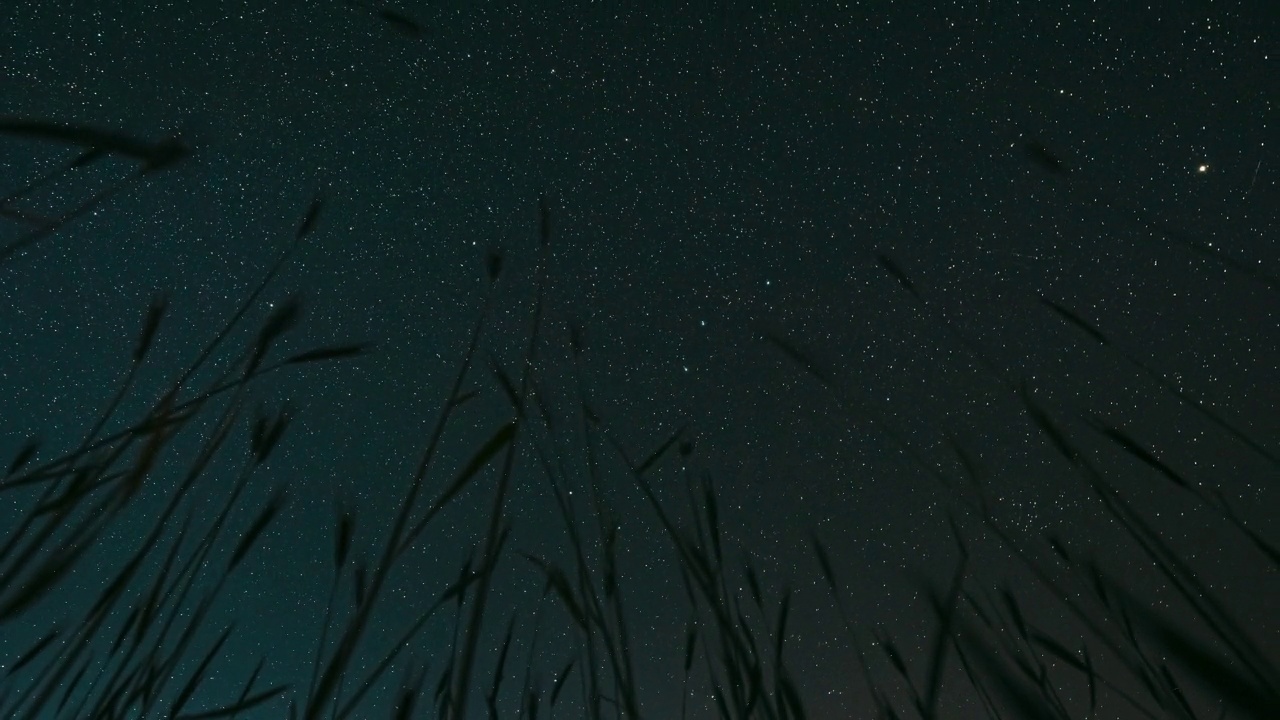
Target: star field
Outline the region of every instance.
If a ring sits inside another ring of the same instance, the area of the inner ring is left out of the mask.
[[[664,501],[683,508],[685,473],[713,478],[728,549],[753,558],[770,593],[794,589],[787,654],[811,717],[870,717],[875,709],[812,553],[811,536],[828,546],[867,645],[883,629],[911,659],[924,657],[935,625],[920,578],[949,579],[958,555],[947,520],[965,491],[956,445],[976,459],[999,519],[1032,539],[1064,534],[1102,553],[1127,541],[1087,485],[1028,418],[1020,387],[1053,412],[1089,456],[1115,464],[1119,488],[1249,618],[1261,647],[1277,657],[1276,567],[1257,572],[1226,527],[1090,429],[1092,417],[1127,428],[1165,461],[1221,495],[1262,537],[1277,537],[1275,468],[1172,394],[1170,386],[1226,417],[1274,453],[1280,433],[1280,297],[1260,279],[1278,270],[1277,11],[1268,4],[947,3],[927,10],[908,3],[745,4],[408,2],[388,7],[421,25],[420,37],[364,5],[307,2],[10,3],[0,10],[3,114],[106,127],[147,139],[178,135],[193,149],[187,161],[140,181],[0,268],[0,458],[39,435],[50,454],[74,448],[121,378],[148,298],[166,290],[171,308],[138,386],[152,392],[179,373],[237,308],[290,239],[314,194],[326,199],[319,224],[229,343],[242,348],[266,313],[296,291],[306,302],[303,326],[282,341],[281,354],[334,342],[372,341],[366,356],[277,374],[249,394],[256,406],[292,405],[296,418],[253,489],[255,503],[287,483],[290,503],[219,604],[218,618],[247,617],[208,693],[237,693],[258,654],[272,651],[270,683],[305,681],[329,590],[334,497],[360,508],[355,554],[371,560],[419,459],[487,294],[484,254],[504,253],[482,351],[465,387],[481,391],[447,432],[441,461],[453,473],[511,412],[489,368],[499,364],[518,379],[536,290],[540,196],[552,223],[536,376],[554,422],[528,431],[510,501],[513,551],[552,556],[567,546],[536,448],[580,461],[585,451],[578,403],[583,395],[634,461],[685,426],[693,455],[657,464],[651,481]],[[674,549],[614,455],[607,493],[620,521],[620,558],[647,717],[677,717],[687,604]],[[487,475],[394,576],[370,645],[385,644],[453,578],[482,536],[492,481]],[[496,584],[482,668],[490,668],[510,609],[522,608],[517,665],[523,674],[535,607],[556,654],[538,670],[547,684],[575,642],[528,563],[513,554]],[[124,159],[90,165],[6,207],[54,217],[132,169]],[[66,146],[0,136],[0,193],[7,194],[72,156]],[[970,517],[975,593],[1026,581],[1024,569]],[[1168,586],[1135,549],[1107,558],[1167,604]],[[1072,627],[1064,610],[1032,589],[1026,610],[1048,625]],[[1067,307],[1112,341],[1104,349],[1037,299]],[[691,716],[713,716],[716,707],[704,681],[689,697]],[[208,511],[237,471],[229,460],[215,466]],[[12,525],[27,498],[0,495],[0,518]],[[981,712],[977,699],[955,690],[952,717]],[[1060,173],[1027,156],[1032,143],[1063,162]],[[421,646],[448,647],[451,630],[432,626]],[[143,393],[119,411],[136,418],[154,399]],[[8,244],[25,226],[6,214],[0,240]],[[788,342],[814,364],[808,371],[770,339]],[[1239,263],[1235,268],[1191,247],[1197,243]],[[33,641],[0,641],[6,658]],[[581,328],[582,356],[569,349],[573,326]],[[41,607],[46,622],[73,605]]]

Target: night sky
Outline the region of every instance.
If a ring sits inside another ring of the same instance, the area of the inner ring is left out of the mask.
[[[1272,2],[1047,3],[979,2],[921,9],[916,3],[718,4],[410,2],[385,6],[305,0],[294,2],[3,3],[0,23],[0,115],[103,128],[154,141],[174,134],[192,147],[190,158],[128,186],[85,217],[0,264],[0,455],[6,465],[27,437],[41,437],[43,460],[75,448],[124,375],[150,297],[166,290],[172,303],[144,372],[110,428],[140,416],[225,323],[292,238],[313,196],[325,198],[316,227],[217,357],[225,369],[273,307],[300,293],[307,312],[273,357],[336,342],[374,342],[363,357],[288,369],[252,386],[247,408],[293,406],[295,418],[235,518],[242,529],[277,485],[289,485],[289,505],[222,595],[210,633],[240,618],[206,698],[236,694],[263,652],[265,683],[305,682],[328,595],[335,497],[359,506],[355,553],[372,560],[415,468],[487,295],[486,253],[506,259],[469,387],[480,391],[446,432],[434,493],[512,411],[490,370],[491,358],[517,377],[528,338],[539,244],[539,197],[545,198],[551,228],[537,374],[555,422],[523,434],[509,509],[515,528],[496,580],[479,668],[491,668],[510,611],[520,609],[510,705],[527,665],[535,613],[542,607],[534,675],[547,685],[571,654],[572,624],[520,552],[567,559],[567,542],[533,446],[556,447],[584,478],[570,327],[581,327],[583,388],[603,423],[636,463],[684,425],[693,448],[687,469],[713,478],[735,569],[750,552],[773,604],[784,586],[795,590],[787,656],[812,718],[868,717],[874,709],[811,550],[814,533],[829,548],[863,646],[890,633],[918,673],[936,622],[921,591],[925,577],[941,588],[959,558],[947,519],[953,508],[975,555],[971,588],[1025,590],[1028,613],[1052,628],[1064,615],[955,502],[966,485],[949,436],[983,467],[996,515],[1047,554],[1046,536],[1062,535],[1156,598],[1168,590],[1029,416],[1015,390],[1020,382],[1240,614],[1273,658],[1280,656],[1280,576],[1223,522],[1089,428],[1091,416],[1122,427],[1181,473],[1215,488],[1262,537],[1280,538],[1276,465],[1234,440],[1125,359],[1134,358],[1268,448],[1280,453],[1280,292],[1271,279],[1280,274],[1280,8]],[[647,717],[677,717],[687,605],[673,547],[614,451],[599,450],[620,527],[622,573]],[[441,518],[393,577],[367,657],[449,584],[483,532],[496,474],[490,469]],[[6,659],[79,607],[75,588],[94,587],[161,496],[158,491],[92,555],[56,598],[0,629]],[[116,157],[76,171],[4,206],[54,218],[138,167]],[[12,192],[75,156],[78,148],[11,134],[0,136],[0,194]],[[214,515],[249,445],[243,421],[191,508]],[[688,518],[681,459],[673,451],[648,476],[677,517]],[[437,621],[418,644],[434,688],[452,629]],[[1039,294],[1071,310],[1111,340],[1104,349],[1036,299]],[[12,490],[0,495],[6,528],[33,497]],[[690,693],[690,712],[714,711],[704,673]],[[956,674],[951,717],[979,708]],[[11,213],[0,219],[0,242],[11,243],[30,228]],[[190,452],[174,450],[154,482],[172,483]],[[801,351],[835,392],[769,338]],[[420,25],[416,35],[377,12],[388,8]],[[956,480],[945,491],[921,465]]]

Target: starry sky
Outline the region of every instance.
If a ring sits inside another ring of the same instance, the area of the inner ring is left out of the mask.
[[[361,508],[356,550],[370,556],[414,469],[486,297],[485,253],[505,257],[473,386],[482,392],[448,433],[442,465],[462,463],[510,411],[487,369],[490,358],[516,369],[527,339],[538,258],[539,197],[552,223],[539,362],[551,408],[569,425],[576,407],[569,328],[581,327],[583,383],[595,409],[634,459],[687,425],[695,466],[715,480],[729,544],[755,558],[768,589],[795,589],[789,657],[813,717],[865,717],[870,705],[809,547],[815,533],[830,550],[860,626],[888,630],[916,657],[931,626],[919,579],[948,577],[957,559],[947,520],[956,492],[941,490],[920,464],[961,476],[949,436],[983,465],[1000,518],[1030,538],[1056,533],[1102,548],[1123,541],[1087,488],[1029,420],[1013,388],[1023,381],[1088,450],[1117,468],[1117,484],[1234,600],[1274,652],[1280,627],[1263,612],[1280,587],[1274,568],[1261,573],[1230,532],[1088,430],[1093,414],[1125,427],[1173,465],[1217,488],[1262,535],[1277,537],[1275,470],[1125,361],[1134,357],[1274,451],[1280,448],[1280,295],[1264,281],[1280,272],[1279,11],[1269,2],[852,3],[416,2],[368,6],[334,2],[19,2],[0,7],[0,114],[113,129],[139,138],[181,137],[191,156],[135,184],[0,267],[0,451],[10,458],[27,436],[43,437],[48,454],[75,446],[122,376],[149,297],[167,290],[172,304],[140,386],[158,389],[201,350],[288,243],[313,196],[326,199],[317,225],[250,315],[251,323],[299,292],[307,315],[282,352],[338,341],[373,341],[366,356],[280,374],[254,387],[253,401],[297,412],[254,497],[288,483],[291,503],[228,594],[228,605],[254,619],[227,646],[244,664],[270,650],[272,677],[288,682],[310,657],[324,608],[335,496]],[[653,716],[670,711],[687,612],[674,553],[641,495],[614,466],[610,496],[622,519],[624,575]],[[377,638],[395,632],[395,613],[441,591],[479,537],[492,478],[456,507],[396,579]],[[552,554],[565,542],[532,452],[522,453],[511,503],[516,550]],[[137,167],[116,158],[74,172],[11,206],[54,217]],[[7,194],[75,155],[66,145],[0,136],[0,192]],[[539,578],[514,555],[495,589],[499,608],[538,606]],[[1103,350],[1036,300],[1043,294],[1105,332],[1114,347]],[[1016,582],[1018,567],[992,543],[976,586]],[[652,477],[665,502],[683,503],[681,466],[670,459]],[[839,391],[821,383],[768,338],[798,347]],[[1144,582],[1140,558],[1115,550],[1116,568]],[[1025,152],[1033,142],[1064,164],[1058,173]],[[1195,242],[1236,260],[1247,272],[1188,249]],[[11,242],[25,225],[6,215],[0,241]],[[237,689],[247,673],[228,665],[218,679]],[[418,23],[414,34],[377,12],[381,7]],[[2,511],[13,518],[26,499],[9,492]],[[1062,613],[1047,602],[1030,605],[1052,624]],[[142,392],[120,412],[139,413],[153,400]],[[446,629],[434,628],[423,643],[449,643]],[[908,293],[880,258],[910,278]]]

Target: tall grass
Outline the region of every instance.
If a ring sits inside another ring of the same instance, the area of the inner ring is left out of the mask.
[[[344,341],[280,358],[278,342],[299,323],[301,303],[290,299],[266,314],[243,348],[224,347],[261,308],[262,295],[323,219],[324,199],[317,196],[258,283],[203,348],[137,418],[121,417],[167,317],[167,300],[158,296],[147,309],[129,351],[129,369],[100,415],[84,419],[84,440],[46,459],[37,443],[23,445],[8,465],[0,491],[21,501],[22,512],[0,544],[0,626],[3,630],[0,712],[4,718],[364,718],[375,712],[393,717],[654,717],[655,705],[700,714],[694,695],[712,698],[710,715],[727,718],[805,719],[812,688],[792,661],[807,648],[787,642],[795,595],[772,584],[725,525],[712,474],[697,470],[691,431],[682,427],[659,439],[622,437],[592,402],[580,329],[569,334],[570,374],[545,371],[554,210],[544,197],[538,203],[535,287],[517,368],[504,367],[491,336],[504,258],[486,258],[487,290],[414,469],[388,523],[373,523],[356,507],[344,505],[334,519],[329,581],[310,669],[284,675],[307,680],[275,685],[264,680],[267,655],[251,663],[226,656],[229,637],[259,630],[234,624],[211,627],[229,580],[243,567],[296,490],[277,486],[256,509],[245,506],[264,464],[288,437],[294,410],[250,413],[254,389],[281,371],[334,372],[321,364],[362,355],[370,346]],[[867,627],[847,608],[850,584],[816,535],[809,574],[823,582],[839,614],[827,628],[856,658],[877,717],[957,717],[949,706],[967,695],[992,718],[1280,717],[1280,678],[1273,639],[1261,638],[1115,485],[1122,468],[1090,454],[1030,384],[1006,372],[938,311],[897,261],[882,253],[876,259],[924,314],[976,357],[1022,408],[1031,424],[1176,594],[1173,609],[1121,578],[1087,537],[1031,537],[1000,520],[975,454],[953,439],[956,472],[926,462],[885,416],[875,419],[922,473],[956,498],[948,529],[957,547],[955,569],[923,587],[934,629],[931,642],[914,657],[902,650],[889,631]],[[681,636],[669,638],[682,660],[671,682],[649,686],[636,658],[638,608],[621,551],[621,512],[610,501],[619,479],[641,499],[674,555],[688,621]],[[180,141],[147,142],[91,128],[9,119],[0,132],[72,144],[79,152],[49,178],[109,155],[132,159],[137,170],[57,219],[32,219],[19,212],[22,199],[50,179],[37,179],[3,199],[5,211],[27,225],[0,253],[0,263],[17,263],[116,192],[182,158]],[[1280,559],[1274,544],[1240,518],[1223,495],[1189,479],[1127,429],[1100,417],[1083,417],[1089,428],[1147,470],[1166,492],[1186,493],[1252,548],[1258,578],[1276,573]],[[397,624],[402,634],[380,644],[369,639],[385,614],[393,576],[410,552],[472,548],[457,575]],[[550,554],[512,545],[514,522],[528,522],[510,502],[517,484],[537,486],[553,500],[561,542]],[[480,396],[496,397],[505,417],[456,469],[442,460],[442,446],[464,407]],[[1273,450],[1130,354],[1120,358],[1276,470],[1280,465]],[[983,592],[971,549],[977,541],[997,543],[1023,566],[1028,585]],[[821,384],[850,409],[861,406],[853,391],[790,339],[769,335],[799,375]],[[514,612],[492,599],[503,568],[535,573],[542,594]],[[1107,351],[1118,352],[1108,335],[1058,300],[1028,292],[1027,297]],[[465,498],[485,509],[483,528],[475,537],[453,537],[439,519]],[[147,494],[160,500],[149,524],[137,537],[122,537],[125,516]],[[1049,626],[1026,610],[1027,593],[1053,596],[1067,621]],[[194,500],[220,471],[235,476],[212,517]],[[664,465],[681,473],[683,500],[677,504],[655,489],[651,477]],[[109,569],[87,567],[84,558],[101,544],[128,545]],[[242,678],[239,693],[216,698],[206,691],[216,670]],[[1036,144],[1029,155],[1051,173],[1066,174],[1065,164]],[[45,628],[30,625],[40,609],[77,608]],[[100,581],[91,601],[69,601],[86,577]],[[374,561],[352,551],[358,538],[377,545]],[[549,405],[552,396],[573,399],[568,419]],[[448,643],[429,642],[427,627],[444,628]],[[238,427],[247,427],[248,448],[236,444]],[[15,636],[36,638],[19,648]]]

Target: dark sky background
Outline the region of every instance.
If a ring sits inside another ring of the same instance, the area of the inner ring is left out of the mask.
[[[336,1],[4,3],[0,14],[0,114],[96,125],[155,140],[176,133],[193,146],[192,158],[119,194],[97,211],[0,267],[0,451],[8,458],[28,435],[45,438],[47,458],[76,444],[123,374],[149,296],[168,289],[173,302],[143,386],[158,389],[209,340],[287,243],[317,190],[328,200],[318,227],[265,296],[272,304],[301,291],[308,317],[284,350],[339,340],[375,340],[368,357],[281,374],[255,387],[254,401],[295,404],[298,416],[254,488],[255,503],[286,482],[292,503],[225,597],[219,618],[242,617],[217,681],[237,689],[262,651],[273,680],[289,681],[310,657],[324,607],[335,495],[360,505],[359,551],[370,557],[407,484],[484,299],[484,252],[502,247],[508,259],[482,364],[470,384],[483,392],[447,435],[443,479],[504,419],[503,397],[485,372],[489,352],[514,369],[525,345],[542,193],[553,225],[542,360],[552,402],[568,424],[574,404],[567,350],[569,322],[583,326],[586,383],[596,409],[633,457],[643,457],[686,422],[697,444],[693,464],[714,476],[731,545],[754,555],[769,589],[796,588],[789,659],[814,717],[865,717],[870,705],[809,548],[811,531],[830,547],[866,643],[880,625],[918,662],[932,623],[917,580],[946,578],[957,559],[945,518],[951,500],[889,438],[896,433],[929,463],[960,477],[946,434],[980,458],[1003,520],[1036,538],[1054,532],[1098,549],[1139,586],[1154,576],[1123,544],[1083,481],[1056,456],[1006,386],[1023,379],[1178,548],[1185,549],[1275,651],[1278,578],[1217,521],[1094,435],[1080,419],[1094,413],[1126,428],[1182,471],[1215,487],[1263,535],[1277,537],[1275,469],[1037,303],[1037,292],[1065,305],[1275,452],[1280,445],[1280,295],[1249,275],[1190,252],[1177,238],[1201,242],[1274,277],[1280,202],[1280,11],[1273,2],[1041,3],[891,3],[749,4],[408,2],[394,6],[427,30],[407,38],[371,11]],[[659,718],[672,708],[688,612],[670,544],[614,456],[608,473],[623,526],[624,573],[649,711]],[[489,475],[446,516],[396,577],[379,638],[450,581],[478,534],[494,479]],[[554,555],[566,542],[527,445],[513,498],[514,549]],[[6,194],[73,155],[65,146],[0,136],[0,189]],[[118,160],[88,169],[16,204],[52,216],[134,167]],[[526,629],[542,584],[515,554],[495,589],[494,646],[510,607],[521,606]],[[852,400],[848,408],[765,339],[773,333],[808,351]],[[1020,581],[1015,565],[963,523],[984,553],[975,588]],[[652,479],[672,508],[684,502],[678,462],[666,461]],[[1064,159],[1072,173],[1053,176],[1023,152],[1034,140]],[[882,252],[904,269],[925,301],[917,304],[876,260]],[[563,647],[537,665],[545,679],[569,656]],[[27,498],[0,494],[7,523]],[[31,616],[36,632],[71,604]],[[449,641],[443,625],[424,634],[425,647]],[[1051,625],[1062,612],[1043,602],[1031,606]],[[121,417],[133,417],[154,398],[142,392]],[[231,339],[243,346],[267,309]],[[3,218],[5,244],[24,228]],[[703,684],[693,706],[712,708]]]

